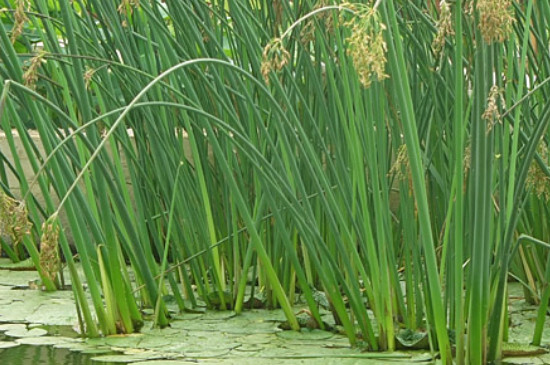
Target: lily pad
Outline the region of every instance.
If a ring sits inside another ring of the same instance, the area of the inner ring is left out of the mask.
[[[19,286],[22,287],[28,287],[29,282],[37,279],[39,274],[35,271],[20,271],[2,270],[2,274],[0,278],[0,284],[13,287]]]
[[[278,337],[289,340],[323,340],[331,338],[335,335],[330,332],[315,329],[311,330],[304,329],[301,331],[282,331],[276,333]]]
[[[174,328],[167,327],[162,329],[156,328],[145,328],[141,330],[141,334],[142,333],[147,336],[159,336],[163,337],[176,336],[181,336],[183,331],[174,329]]]
[[[197,351],[191,351],[185,352],[185,357],[196,358],[204,359],[213,358],[218,359],[223,357],[229,354],[231,350],[229,349],[207,349],[209,350]]]
[[[90,346],[96,346],[94,347],[102,346],[106,346],[106,338],[89,338],[85,340],[85,343]]]
[[[180,365],[197,364],[197,361],[191,361],[193,360],[188,361],[184,360],[153,360],[149,361],[137,362],[132,365]]]
[[[112,354],[113,352],[113,350],[109,348],[101,347],[97,348],[96,346],[96,348],[92,348],[84,349],[80,351],[82,354],[94,355],[107,354]]]
[[[24,317],[28,322],[46,325],[71,325],[77,322],[77,315],[75,307],[74,300],[70,297],[71,293],[60,294],[68,298],[58,298],[60,297],[49,298],[50,300],[39,307],[39,310],[34,311],[33,313]]]
[[[210,312],[206,312],[202,315],[201,320],[217,321],[224,320],[225,320],[237,317],[237,313],[230,311],[208,311]]]
[[[265,347],[265,345],[261,344],[242,344],[242,345],[234,349],[235,352],[252,353],[260,353]]]
[[[76,352],[77,351],[82,351],[86,349],[95,348],[91,346],[84,343],[80,341],[76,341],[74,342],[65,342],[57,344],[54,345],[54,348],[62,349],[66,349],[70,351]]]
[[[429,341],[428,334],[424,332],[416,332],[409,329],[398,332],[396,336],[397,342],[397,349],[425,349],[429,348]]]
[[[75,340],[70,338],[65,337],[53,336],[44,336],[40,337],[30,337],[20,338],[16,340],[17,343],[28,345],[33,345],[37,346],[40,345],[57,345],[59,344],[72,342]]]
[[[6,323],[8,324],[4,324],[0,325],[0,332],[3,332],[13,330],[22,330],[26,329],[26,325],[21,323]]]
[[[139,354],[129,354],[109,355],[97,356],[92,358],[92,362],[105,363],[133,363],[139,361],[158,359],[162,359],[164,357],[156,353],[141,353]]]
[[[503,357],[522,356],[533,356],[540,355],[548,353],[548,350],[543,348],[531,345],[515,343],[503,343],[502,347]]]
[[[18,343],[14,341],[0,341],[0,349],[5,349],[19,346],[19,343]]]
[[[239,316],[248,320],[252,322],[282,322],[286,320],[286,316],[282,310],[278,309],[279,310],[254,310],[246,311]]]
[[[204,311],[200,313],[194,313],[185,311],[183,314],[177,314],[172,317],[177,321],[180,321],[193,320],[197,319],[203,316],[204,312]]]
[[[128,348],[131,347],[137,347],[139,343],[143,339],[143,335],[114,335],[106,338],[105,341],[106,344],[112,346]]]
[[[3,306],[11,304],[13,301],[12,299],[6,298],[2,298],[4,299],[0,299],[0,306]],[[0,288],[0,292],[2,291]]]
[[[31,258],[27,259],[19,262],[18,263],[8,262],[7,263],[3,262],[0,263],[0,269],[4,270],[29,271],[36,271],[35,265],[34,264]]]
[[[34,328],[29,330],[26,328],[19,328],[17,329],[13,329],[6,332],[5,333],[6,336],[18,338],[33,337],[38,337],[47,335],[48,332],[46,330],[39,328]]]
[[[236,339],[244,344],[256,345],[259,344],[267,344],[273,342],[275,339],[275,335],[271,334],[250,334],[252,335],[243,336]]]
[[[173,336],[172,337],[168,336],[146,336],[138,343],[138,347],[148,349],[160,348],[165,347],[171,345],[176,342],[181,342],[181,338],[177,338]]]
[[[511,358],[505,358],[502,360],[502,364],[505,365],[541,365],[545,363],[540,359],[535,357],[513,357]]]

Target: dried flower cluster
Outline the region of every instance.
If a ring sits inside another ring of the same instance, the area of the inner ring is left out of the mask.
[[[316,23],[314,18],[308,18],[305,24],[300,33],[300,41],[304,44],[311,42],[315,39],[315,29]],[[326,33],[333,33],[334,29],[334,25],[333,16],[332,12],[325,11],[321,11],[315,15],[315,17],[319,23],[324,27],[323,31]],[[312,11],[315,11],[329,5],[328,0],[319,0],[313,8]]]
[[[44,58],[47,52],[41,52],[34,57],[30,59],[30,63],[27,69],[23,75],[23,80],[24,84],[30,88],[35,88],[38,77],[38,71],[41,65],[47,61]]]
[[[341,21],[343,25],[351,30],[351,35],[345,39],[348,46],[347,54],[352,58],[354,67],[361,83],[365,87],[369,87],[374,78],[380,81],[389,77],[385,72],[386,58],[386,44],[382,34],[386,27],[381,21],[375,7],[362,4],[343,3],[338,9],[345,9],[346,13],[350,12],[354,15],[347,19],[342,15]],[[263,78],[269,83],[269,72],[281,70],[290,61],[290,53],[283,47],[283,38],[275,38],[263,49],[261,71]],[[301,36],[306,39],[313,36],[313,29],[306,24],[305,31]],[[324,0],[318,4],[324,6]],[[331,19],[331,14],[325,15]],[[325,13],[319,10],[318,14]]]
[[[279,71],[286,65],[287,65],[290,59],[290,54],[284,47],[280,38],[274,38],[264,49],[262,55],[261,72],[264,79],[269,84],[269,76],[270,72],[275,71]]]
[[[466,147],[464,151],[463,164],[464,171],[464,175],[465,177],[468,173],[471,167],[472,154],[471,143],[469,143]]]
[[[40,242],[40,253],[39,258],[40,266],[43,270],[43,274],[47,276],[50,280],[55,281],[58,273],[61,268],[61,264],[58,246],[59,230],[60,232],[57,216],[54,215],[42,224],[42,234]]]
[[[432,43],[432,47],[436,55],[439,55],[443,49],[445,45],[445,41],[447,36],[452,36],[455,34],[452,19],[452,14],[450,5],[444,0],[440,4],[441,8],[440,17],[437,23],[437,33]]]
[[[399,147],[396,158],[391,168],[390,167],[389,175],[394,175],[398,181],[404,181],[411,178],[412,174],[406,144],[403,144]]]
[[[527,190],[533,191],[538,198],[543,200],[546,202],[550,201],[550,178],[542,169],[539,165],[536,160],[533,160],[529,168],[529,172],[526,181],[526,186]],[[538,152],[542,159],[548,163],[549,156],[548,151],[548,147],[543,140],[539,145]]]
[[[29,20],[26,14],[30,9],[30,0],[15,0],[15,5],[14,22],[10,39],[12,43],[15,43],[17,38],[22,34],[25,23]]]
[[[482,115],[482,119],[487,120],[487,134],[491,131],[496,123],[500,121],[501,115],[499,109],[499,101],[502,107],[504,107],[504,99],[502,95],[502,89],[497,86],[498,85],[493,85],[489,92],[487,100],[487,105],[485,110]]]
[[[495,42],[499,42],[501,43],[508,39],[509,36],[513,30],[512,26],[514,21],[511,4],[512,4],[511,0],[478,0],[476,7],[479,13],[479,28],[484,39],[489,44]]]
[[[0,234],[9,236],[13,244],[16,245],[20,243],[24,236],[29,234],[33,224],[28,220],[28,213],[24,202],[20,202],[9,196],[4,192],[0,192]]]
[[[380,21],[379,16],[375,9],[363,4],[345,4],[344,6],[350,9],[354,12],[354,16],[348,20],[344,20],[343,24],[351,29],[351,35],[346,40],[348,47],[347,53],[352,59],[355,69],[359,76],[360,81],[364,87],[369,87],[374,76],[379,81],[383,80],[389,77],[385,72],[386,58],[386,45],[382,33],[386,28],[384,24]]]
[[[463,7],[464,9],[464,13],[469,16],[473,16],[474,14],[474,1],[472,0],[466,0]]]
[[[140,0],[122,0],[117,10],[120,13],[126,12],[128,9],[131,13],[135,8],[139,8],[140,4]]]
[[[89,89],[93,76],[97,70],[91,67],[87,66],[86,70],[84,74],[83,78],[85,82],[86,89]]]

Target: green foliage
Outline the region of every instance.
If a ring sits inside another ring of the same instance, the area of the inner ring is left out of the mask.
[[[525,283],[534,303],[547,302],[548,262],[548,193],[542,183],[548,181],[549,65],[547,51],[550,8],[546,2],[503,2],[491,7],[493,0],[438,2],[386,0],[356,4],[321,1],[57,1],[35,0],[27,14],[29,28],[20,35],[23,51],[10,41],[13,22],[0,29],[0,76],[3,80],[0,119],[11,153],[3,152],[0,177],[5,194],[12,196],[9,174],[16,176],[33,230],[21,242],[39,269],[39,252],[33,240],[42,235],[41,223],[53,215],[65,217],[58,244],[71,272],[82,321],[90,336],[137,331],[143,321],[141,308],[155,308],[155,324],[166,327],[171,319],[164,298],[173,298],[182,312],[202,300],[213,307],[241,312],[259,290],[265,306],[283,308],[292,329],[301,327],[291,307],[299,296],[308,303],[312,319],[323,329],[318,307],[320,293],[352,344],[362,344],[371,350],[393,350],[403,333],[421,336],[449,364],[455,349],[457,362],[476,364],[500,358],[507,331],[507,285],[509,274]],[[79,278],[74,265],[73,249],[84,267],[84,278]],[[539,340],[546,309],[542,305],[534,338]],[[90,308],[79,281],[85,280],[93,300]],[[31,137],[27,128],[30,121],[40,137],[40,143]],[[56,285],[42,270],[43,279],[51,291]],[[28,158],[31,172],[22,165]]]

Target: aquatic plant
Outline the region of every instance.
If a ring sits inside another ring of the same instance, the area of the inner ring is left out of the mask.
[[[412,333],[428,333],[430,348],[449,364],[455,351],[457,363],[477,364],[501,358],[501,345],[507,338],[507,283],[510,277],[523,282],[533,301],[541,304],[534,342],[539,342],[549,296],[548,243],[548,203],[541,183],[550,177],[548,166],[548,55],[538,47],[547,43],[550,9],[546,2],[381,0],[356,3],[332,1],[43,1],[3,1],[2,19],[12,27],[0,27],[1,122],[10,151],[2,151],[0,178],[5,198],[1,212],[12,212],[19,198],[30,226],[18,224],[24,246],[49,290],[55,290],[57,264],[51,260],[58,248],[69,268],[83,326],[90,336],[137,331],[143,323],[143,308],[153,308],[155,325],[167,326],[171,317],[164,300],[172,297],[181,312],[203,301],[210,307],[240,311],[260,300],[265,307],[282,307],[293,330],[301,328],[292,307],[299,297],[308,304],[311,318],[322,328],[318,292],[352,344],[374,350],[395,350],[400,326]],[[58,246],[52,243],[51,224],[60,224]],[[3,233],[15,228],[13,215],[2,221]],[[87,301],[80,281],[85,280],[93,303]],[[35,241],[45,234],[47,243],[39,251]],[[84,277],[79,277],[74,260],[81,261]],[[29,127],[36,129],[41,141],[31,138]]]

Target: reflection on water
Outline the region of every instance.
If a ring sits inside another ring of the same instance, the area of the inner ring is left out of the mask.
[[[3,365],[93,365],[99,365],[95,362],[92,363],[92,355],[82,354],[78,352],[74,352],[64,349],[56,349],[51,346],[34,346],[23,345],[7,349],[0,349],[0,364]],[[101,365],[110,365],[106,363],[101,363]]]

